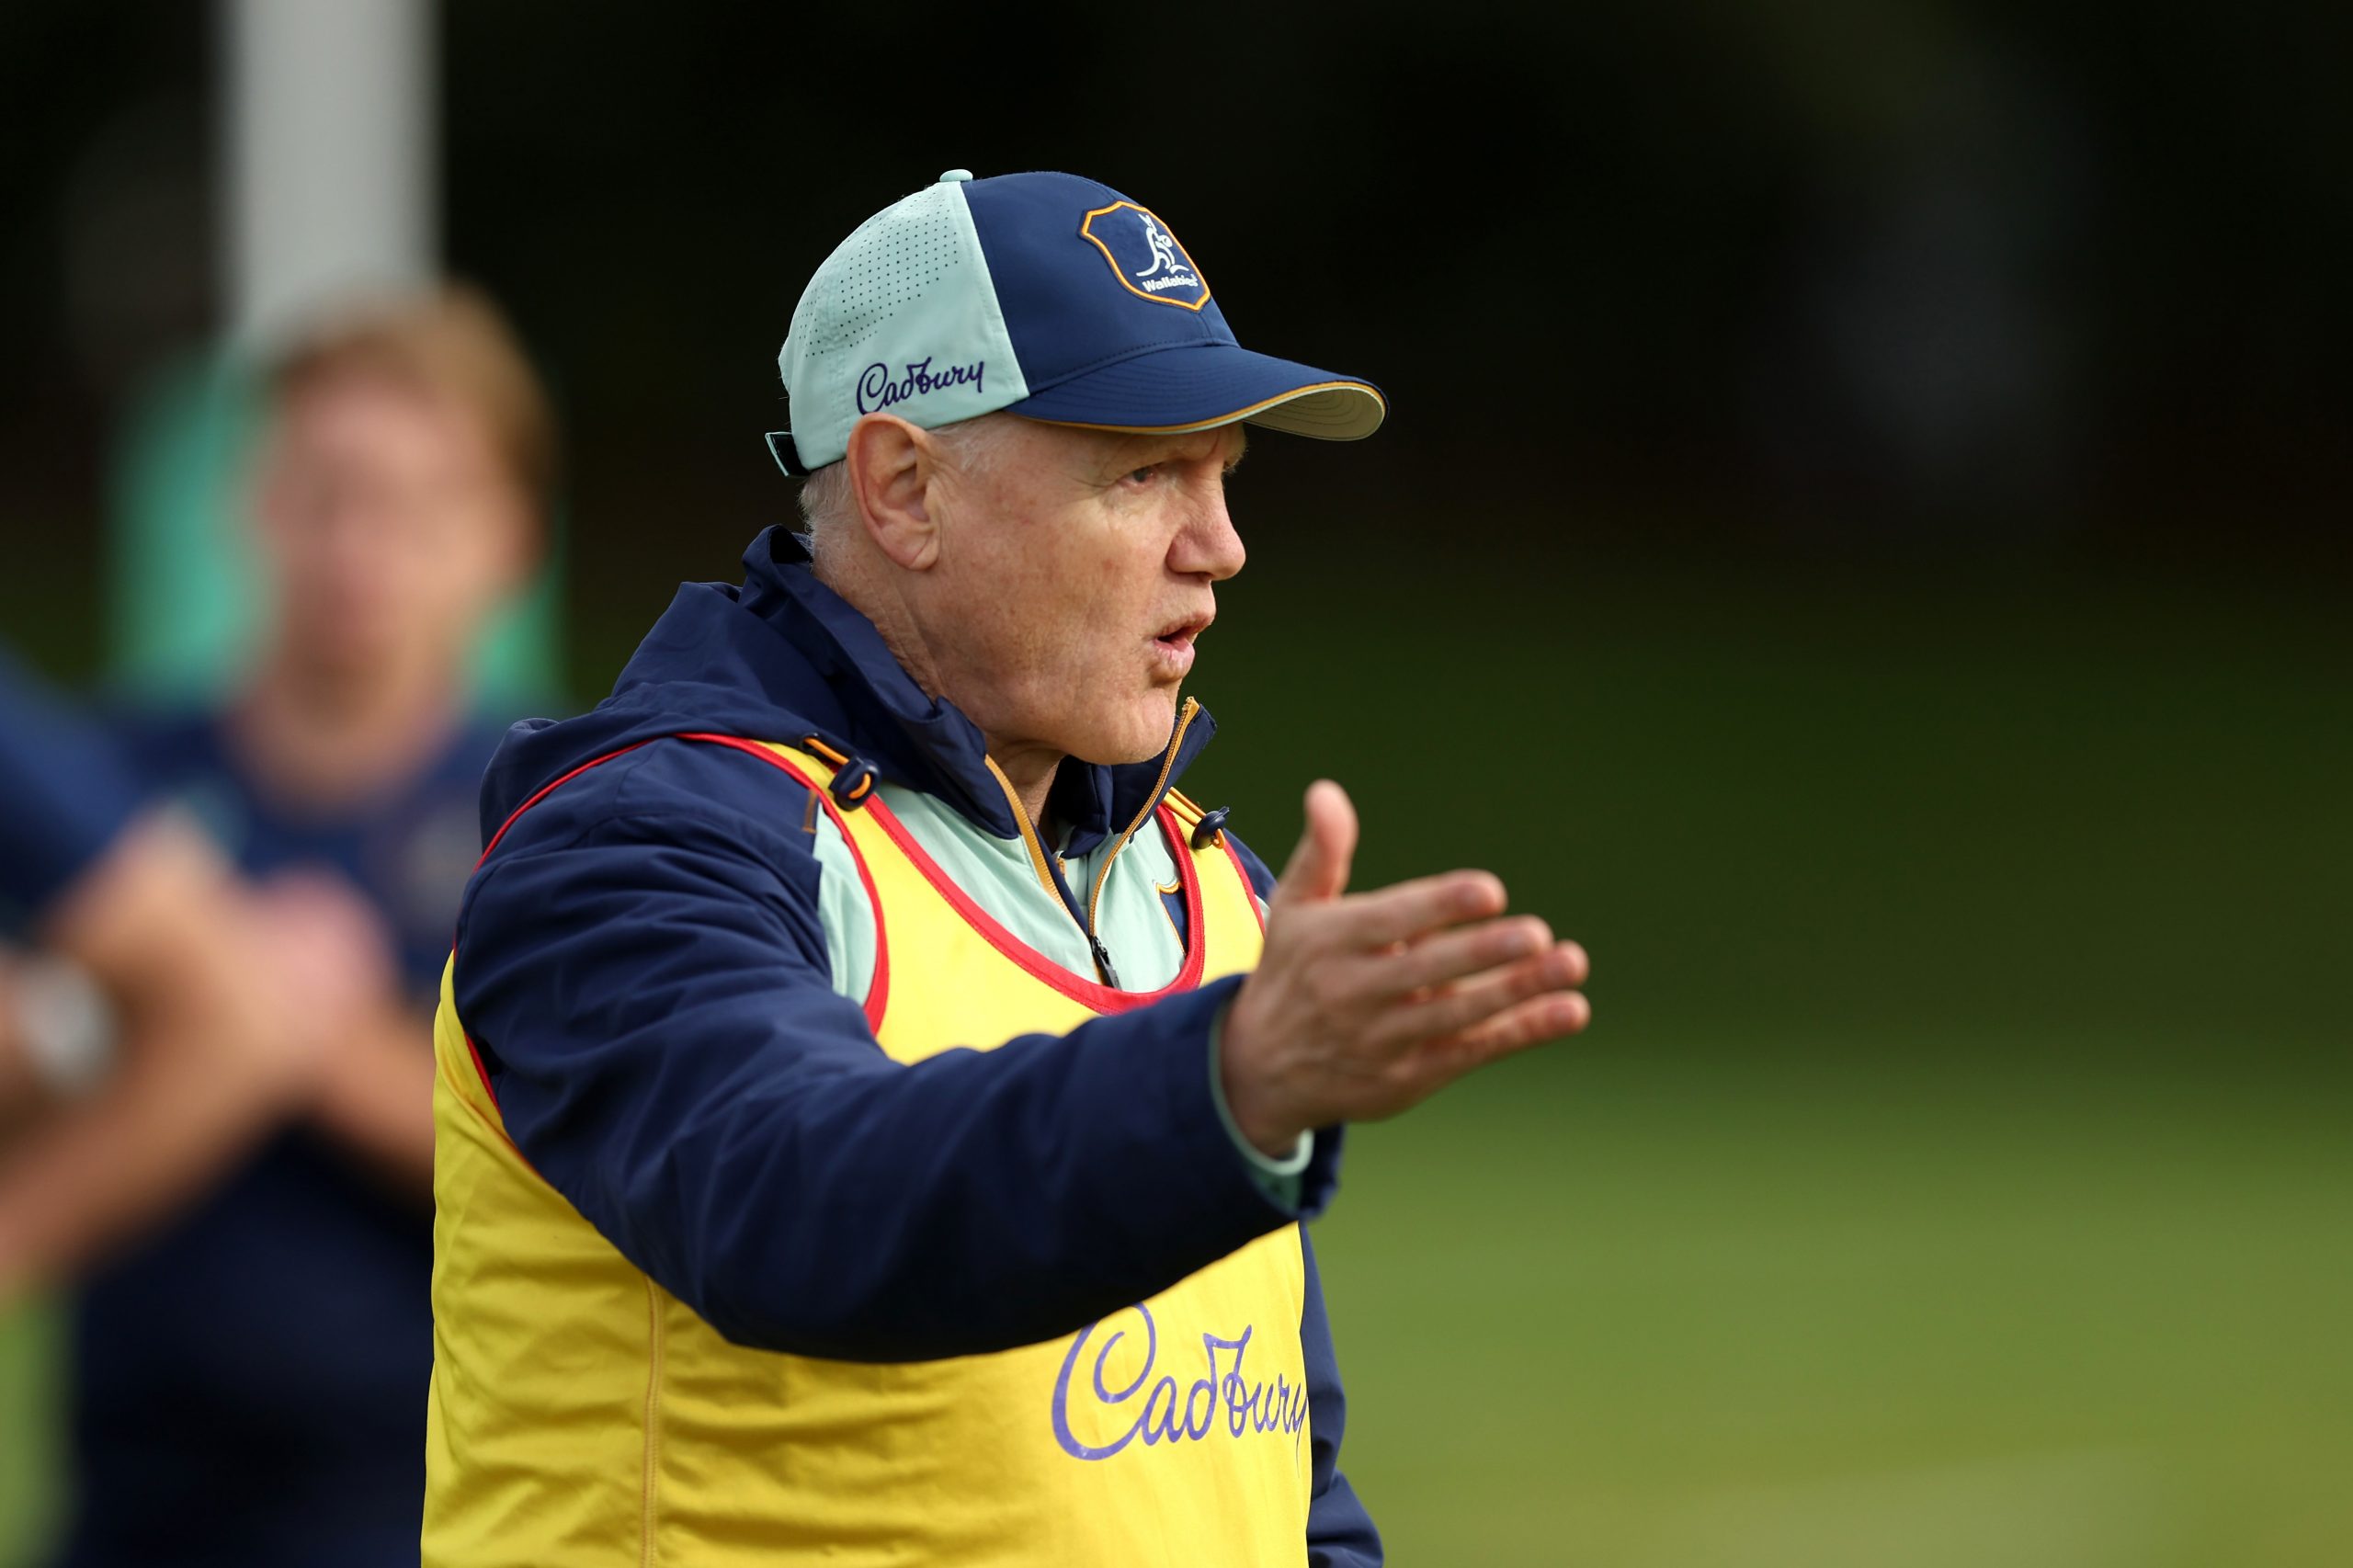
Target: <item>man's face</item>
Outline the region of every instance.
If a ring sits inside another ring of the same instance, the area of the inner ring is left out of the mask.
[[[281,403],[256,488],[257,534],[272,589],[280,653],[319,673],[347,677],[384,670],[452,666],[463,657],[483,620],[526,570],[532,528],[527,504],[476,421],[448,400],[376,373],[329,372],[298,388]]]
[[[1001,749],[1033,746],[1098,764],[1152,757],[1168,742],[1181,683],[1193,665],[1196,641],[1216,613],[1213,584],[1239,573],[1246,552],[1225,508],[1224,482],[1245,447],[1240,426],[1175,437],[1121,436],[1015,420],[978,474],[951,474],[935,490],[940,555],[917,589],[925,636],[934,652],[944,690]]]

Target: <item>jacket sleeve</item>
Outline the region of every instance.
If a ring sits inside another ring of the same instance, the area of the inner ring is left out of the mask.
[[[991,1051],[954,1049],[910,1067],[882,1055],[858,1005],[833,992],[816,898],[819,871],[803,834],[799,799],[752,814],[712,812],[665,790],[632,805],[631,757],[558,791],[529,813],[469,889],[454,957],[459,1015],[484,1062],[508,1134],[537,1170],[628,1257],[734,1342],[840,1359],[911,1360],[995,1351],[1056,1336],[1153,1294],[1293,1217],[1262,1192],[1223,1132],[1204,1068],[1211,1024],[1237,982],[1227,982],[1051,1036],[1024,1036]],[[1320,1208],[1333,1183],[1331,1158],[1311,1170],[1303,1210]]]
[[[1306,1278],[1301,1337],[1310,1406],[1312,1489],[1307,1535],[1309,1568],[1380,1568],[1385,1558],[1378,1531],[1336,1460],[1346,1422],[1347,1401],[1338,1372],[1319,1274],[1304,1226],[1300,1232]]]
[[[1227,836],[1252,887],[1262,905],[1270,902],[1277,879],[1275,874],[1254,850],[1237,835],[1228,831]]]
[[[1380,1568],[1385,1558],[1378,1530],[1336,1461],[1346,1423],[1347,1399],[1338,1370],[1319,1272],[1305,1226],[1300,1232],[1306,1278],[1301,1332],[1309,1397],[1312,1446],[1312,1490],[1307,1539],[1309,1568]],[[1260,901],[1270,900],[1276,878],[1261,858],[1236,836],[1231,840]],[[1318,1131],[1319,1153],[1337,1153],[1342,1129],[1334,1126]]]

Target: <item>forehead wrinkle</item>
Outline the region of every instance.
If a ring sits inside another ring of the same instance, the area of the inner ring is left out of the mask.
[[[1082,460],[1108,476],[1168,461],[1203,461],[1216,459],[1222,448],[1231,449],[1221,464],[1227,472],[1239,463],[1248,440],[1239,421],[1205,430],[1178,433],[1098,431],[1039,423],[1038,428],[1052,430],[1057,437],[1071,439],[1069,449],[1086,453]]]
[[[1246,440],[1239,422],[1205,430],[1171,434],[1138,433],[1129,437],[1121,454],[1123,462],[1133,464],[1176,460],[1206,460],[1217,456],[1221,449],[1231,447],[1233,455],[1222,460],[1228,468],[1238,462]]]

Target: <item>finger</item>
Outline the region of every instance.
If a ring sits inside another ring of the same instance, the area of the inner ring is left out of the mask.
[[[1507,899],[1504,886],[1491,872],[1466,869],[1418,879],[1347,899],[1340,904],[1337,935],[1346,945],[1366,949],[1385,949],[1423,937],[1433,931],[1502,914]]]
[[[1322,902],[1338,898],[1346,890],[1359,831],[1353,803],[1341,787],[1332,780],[1318,780],[1309,787],[1304,799],[1305,828],[1279,879],[1270,903]]]
[[[1393,1043],[1436,1040],[1465,1032],[1521,1002],[1548,994],[1570,992],[1583,979],[1586,967],[1583,950],[1575,943],[1563,942],[1539,955],[1503,966],[1422,1000],[1399,1004],[1375,1030]]]
[[[1406,946],[1358,960],[1367,965],[1366,990],[1384,1002],[1438,987],[1544,952],[1554,943],[1548,923],[1533,915],[1483,922],[1427,935]]]
[[[1523,1001],[1450,1038],[1428,1043],[1419,1053],[1449,1080],[1499,1059],[1582,1031],[1592,1020],[1590,1002],[1581,992],[1552,993]]]

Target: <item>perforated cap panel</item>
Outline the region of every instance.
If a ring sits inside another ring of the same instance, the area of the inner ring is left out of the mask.
[[[869,220],[817,270],[796,314],[790,334],[813,361],[856,348],[899,309],[929,290],[963,260],[955,197],[949,187],[937,185],[903,200]]]
[[[849,426],[865,413],[885,410],[927,428],[990,413],[1027,395],[959,182],[942,182],[903,199],[860,225],[818,268],[799,303],[779,362],[790,403],[793,441],[803,467],[821,467],[844,454]]]

